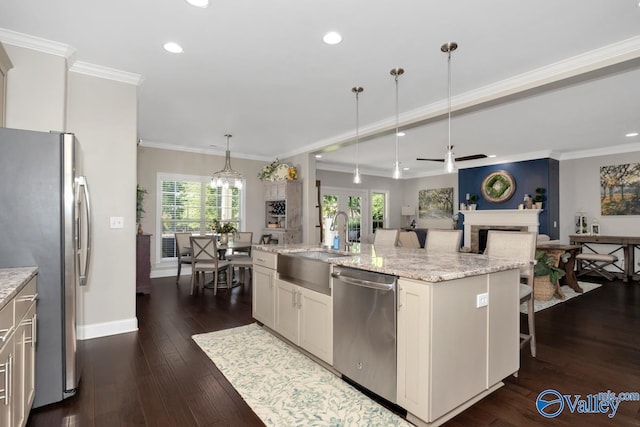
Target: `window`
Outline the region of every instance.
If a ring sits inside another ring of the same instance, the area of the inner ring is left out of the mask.
[[[372,204],[371,202],[372,210],[372,223],[373,233],[378,228],[384,228],[386,207],[386,193],[372,192]]]
[[[211,222],[215,219],[231,223],[240,231],[242,215],[243,194],[241,189],[233,187],[227,189],[210,187],[210,178],[193,176],[188,177],[180,176],[159,176],[159,215],[158,222],[160,229],[161,241],[160,256],[162,260],[176,258],[174,232],[190,232],[196,234],[205,234],[211,231]]]

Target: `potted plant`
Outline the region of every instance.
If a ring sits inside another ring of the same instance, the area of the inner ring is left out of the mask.
[[[212,221],[211,228],[212,230],[220,235],[220,244],[224,245],[228,243],[229,237],[229,233],[233,233],[237,230],[235,226],[231,222],[226,222],[222,223],[219,219],[215,219]]]
[[[557,261],[556,257],[551,257],[544,251],[537,251],[535,256],[536,262],[534,269],[534,299],[539,300],[546,301],[550,300],[558,289],[558,281],[565,275],[564,271],[556,266]]]
[[[544,200],[544,195],[545,189],[539,187],[535,189],[535,193],[533,197],[533,200],[537,209],[542,209],[542,203]]]
[[[143,204],[146,193],[147,195],[147,190],[137,185],[137,195],[136,208],[136,212],[137,234],[143,234],[143,232],[141,224],[141,220],[145,211],[143,208]]]
[[[477,205],[476,203],[478,199],[478,196],[475,194],[471,194],[469,197],[469,210],[476,210]]]

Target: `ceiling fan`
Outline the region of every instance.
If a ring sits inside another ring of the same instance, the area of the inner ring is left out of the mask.
[[[481,159],[489,157],[488,156],[484,154],[474,154],[474,155],[455,157],[455,161],[457,162],[461,161],[474,160]],[[431,161],[444,162],[446,158],[442,157],[440,158],[418,158],[415,160],[424,161]],[[453,146],[451,146],[451,149],[453,149]]]

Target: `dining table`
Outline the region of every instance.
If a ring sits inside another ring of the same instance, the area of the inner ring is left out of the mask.
[[[246,251],[252,248],[252,242],[234,242],[232,241],[225,244],[218,244],[216,248],[217,250],[219,260],[226,260],[227,253],[230,251]],[[226,270],[219,273],[218,284],[218,289],[229,287],[227,277],[227,273]],[[191,245],[185,245],[184,248],[186,253],[191,254]],[[209,288],[213,288],[213,281],[205,283],[204,287]],[[230,287],[238,286],[242,283],[233,281],[232,282]]]

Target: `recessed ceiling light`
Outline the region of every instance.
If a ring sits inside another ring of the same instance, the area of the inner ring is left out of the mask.
[[[339,33],[331,31],[324,35],[323,40],[326,44],[333,45],[340,43],[342,41],[342,37]]]
[[[182,53],[183,51],[182,47],[176,43],[174,42],[167,42],[163,46],[165,50],[171,53]]]
[[[498,156],[494,154],[489,155],[486,157],[490,158],[494,158]]]
[[[205,8],[209,6],[209,0],[186,0],[189,4],[196,7]]]
[[[319,159],[322,158],[322,155],[320,154],[317,154],[316,153],[315,158]]]
[[[403,171],[407,171],[411,169],[408,167],[403,167]]]
[[[407,135],[404,133],[406,132],[399,131],[397,135],[400,137]]]
[[[633,132],[626,134],[626,137],[631,137],[638,136],[638,132]]]

